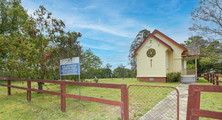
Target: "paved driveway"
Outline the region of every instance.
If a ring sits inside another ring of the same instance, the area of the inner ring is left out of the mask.
[[[176,91],[175,90],[171,92],[166,96],[166,98],[161,101],[157,104],[149,111],[143,116],[139,119],[142,120],[176,120],[177,116],[177,106],[176,99],[177,99],[176,95]],[[179,116],[180,120],[186,120],[187,102],[188,88],[189,84],[180,84],[177,88],[179,91],[180,96],[179,99]]]

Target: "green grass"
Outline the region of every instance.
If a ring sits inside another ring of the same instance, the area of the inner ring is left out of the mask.
[[[208,92],[201,92],[200,107],[200,109],[212,111],[222,112],[222,93]],[[213,85],[213,84],[202,78],[200,78],[196,84],[205,85]],[[200,118],[200,120],[211,120],[213,119],[205,118]]]
[[[61,112],[60,103],[60,96],[45,94],[37,94],[36,92],[32,92],[31,102],[27,102],[27,95],[25,90],[23,90],[12,88],[11,92],[12,94],[11,96],[7,96],[7,88],[0,86],[0,120],[4,120],[17,119],[19,120],[24,119],[30,120],[31,119],[43,120],[44,119],[50,120],[59,119],[63,120],[64,119],[87,120],[105,120],[103,119],[112,120],[117,120],[121,118],[121,108],[115,106],[86,101],[69,98],[66,98],[66,112]],[[87,87],[81,86],[81,95],[86,96],[106,99],[110,100],[121,101],[121,91],[117,89],[102,88],[92,87]],[[109,79],[99,79],[99,83],[105,83],[124,84],[131,85],[129,84],[150,85],[154,85],[171,86],[176,87],[181,83],[156,83],[140,82],[134,78],[134,79],[129,78],[125,79],[113,79],[113,80]],[[79,95],[79,86],[66,85],[66,93],[72,94]],[[46,83],[48,84],[44,84],[44,90],[54,91],[59,92],[60,90],[60,86],[56,84],[52,84]],[[12,85],[24,87],[28,86],[26,82],[12,81]],[[163,93],[156,98],[151,101],[155,101],[153,104],[157,103],[157,99],[160,101],[163,97],[167,95],[167,93]],[[37,83],[33,82],[31,87],[37,89]],[[142,94],[138,92],[133,95],[139,95],[142,99]],[[86,82],[93,82],[93,79],[87,79]],[[8,83],[5,81],[0,81],[3,85]],[[145,113],[138,113],[137,116],[140,116]],[[147,111],[152,108],[146,108],[146,112]],[[140,91],[140,88],[135,89]],[[155,92],[155,89],[151,90]]]

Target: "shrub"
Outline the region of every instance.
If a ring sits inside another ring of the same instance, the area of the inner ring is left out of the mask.
[[[181,75],[181,73],[179,72],[169,72],[171,73],[167,73],[166,76],[167,82],[176,82],[180,81]]]

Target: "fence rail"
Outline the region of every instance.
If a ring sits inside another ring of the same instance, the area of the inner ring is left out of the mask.
[[[196,85],[193,84],[189,85],[188,99],[187,112],[187,120],[199,120],[199,117],[203,117],[217,119],[222,119],[222,112],[218,112],[212,111],[198,109],[200,108],[200,98],[201,92],[220,92],[221,94],[222,90],[222,86],[203,85]]]
[[[139,85],[132,85],[128,86],[128,88],[126,84],[117,84],[95,83],[72,82],[63,80],[61,81],[48,80],[34,79],[7,78],[0,77],[0,81],[2,79],[7,80],[7,84],[0,84],[0,86],[7,87],[8,95],[11,95],[11,88],[15,88],[25,90],[27,91],[27,101],[31,101],[31,91],[61,96],[61,109],[64,113],[66,110],[66,98],[71,98],[89,101],[96,102],[104,104],[112,105],[121,107],[121,120],[135,119],[152,118],[149,115],[151,112],[163,119],[163,115],[157,115],[155,111],[157,108],[164,112],[167,111],[166,109],[158,106],[162,105],[164,107],[172,108],[171,112],[165,116],[174,118],[175,119],[179,119],[179,93],[177,89],[173,87],[161,86]],[[217,112],[198,109],[200,108],[200,98],[201,92],[222,92],[222,86],[202,85],[195,85],[191,84],[189,87],[188,99],[187,110],[187,120],[196,120],[200,117],[205,117],[217,119],[222,119],[222,112]],[[84,86],[106,88],[117,89],[121,90],[121,101],[116,101],[98,98],[84,96],[69,94],[66,93],[66,85]],[[52,83],[60,85],[60,92],[49,91],[45,90],[41,90],[32,88],[32,82]],[[217,78],[222,77],[222,75],[218,74],[208,73],[204,74],[204,78],[209,81],[218,85],[222,82]],[[27,81],[27,87],[23,87],[11,85],[11,81]],[[151,106],[153,100],[152,108],[145,108],[141,112],[141,108]],[[136,106],[135,108],[133,105],[143,105],[140,107]],[[167,105],[170,104],[170,107]],[[149,105],[146,104],[149,103]]]
[[[220,84],[218,83],[222,83],[222,81],[220,81],[219,77],[222,77],[222,75],[220,74],[209,73],[205,73],[204,75],[204,79],[209,81],[209,82],[213,83],[214,86],[215,84],[218,85]]]
[[[49,94],[61,96],[61,109],[64,113],[66,110],[66,97],[89,101],[101,103],[110,105],[119,106],[121,107],[121,118],[122,120],[126,120],[128,119],[127,112],[127,85],[125,84],[115,84],[97,83],[89,83],[77,82],[63,81],[65,80],[59,81],[50,80],[34,79],[29,79],[11,78],[4,78],[0,77],[0,79],[7,80],[7,85],[5,84],[0,84],[0,86],[2,86],[7,87],[8,91],[8,95],[11,95],[11,88],[15,88],[25,90],[27,91],[27,101],[31,101],[31,91]],[[103,99],[90,97],[77,95],[67,94],[66,91],[66,85],[86,86],[92,87],[109,88],[116,89],[120,89],[121,91],[121,101],[116,101]],[[31,88],[31,82],[36,82],[49,83],[60,84],[60,92],[56,92],[52,91],[42,90]],[[22,87],[10,85],[12,80],[15,81],[27,81],[27,89],[26,87]]]

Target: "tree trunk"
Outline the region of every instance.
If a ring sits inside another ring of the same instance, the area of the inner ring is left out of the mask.
[[[43,90],[43,83],[42,82],[38,82],[38,90]],[[43,94],[41,92],[37,92],[37,94]],[[44,77],[45,76],[40,77],[43,79]]]
[[[38,82],[38,88],[39,90],[43,90],[43,83],[42,82]],[[36,93],[39,94],[41,94],[41,92]]]

